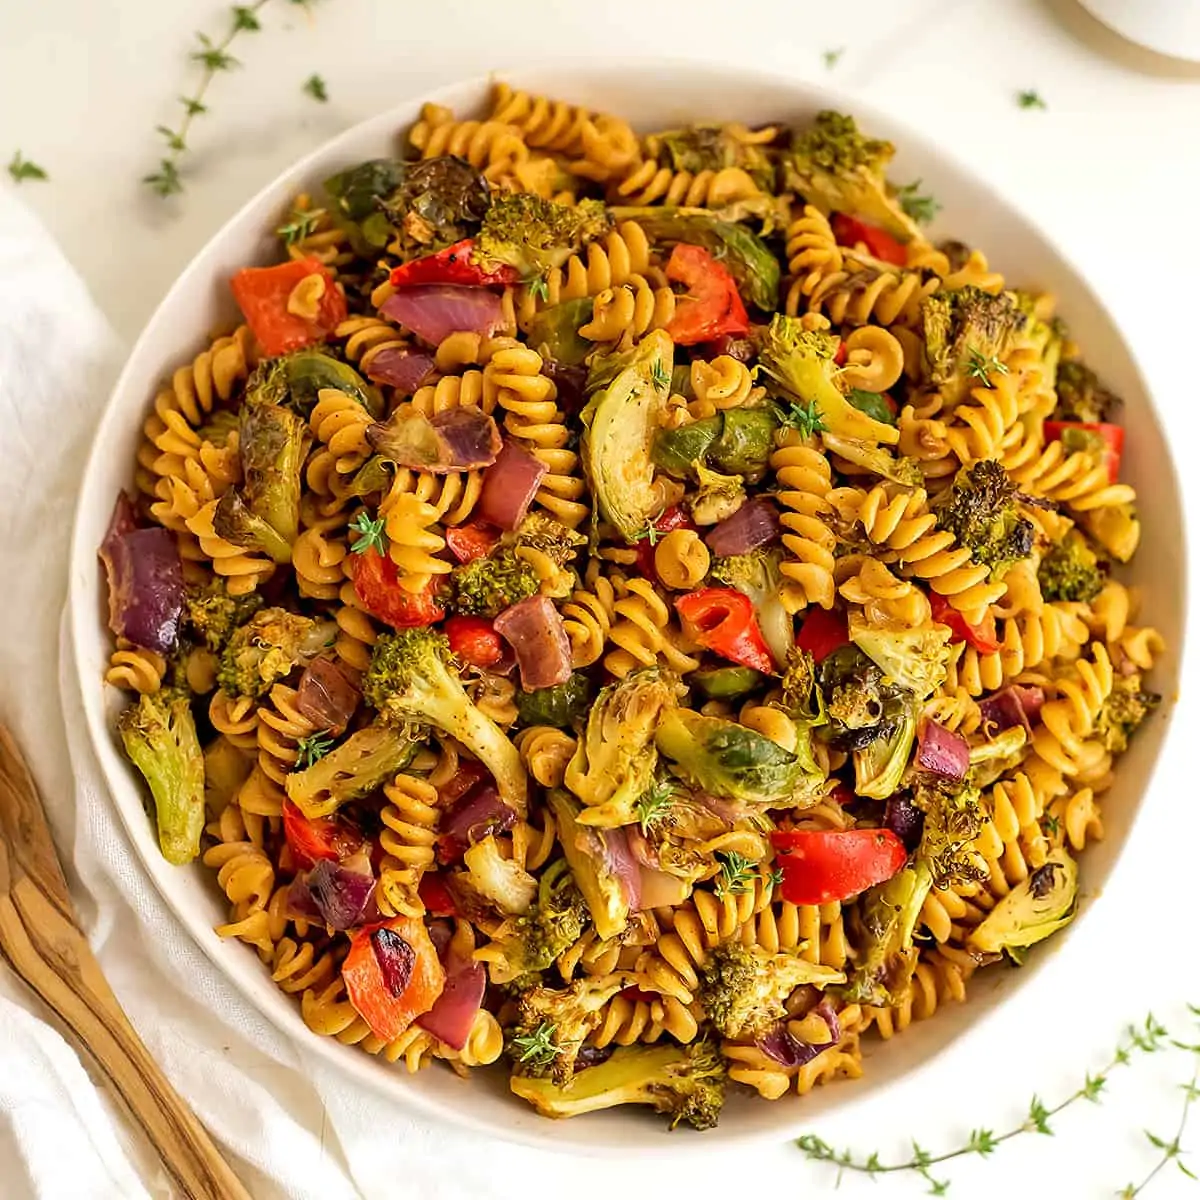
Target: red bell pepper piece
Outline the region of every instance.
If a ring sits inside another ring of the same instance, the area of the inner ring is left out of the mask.
[[[442,874],[436,871],[426,871],[421,877],[418,887],[418,895],[428,913],[433,916],[456,916],[460,915],[456,904]]]
[[[487,555],[495,545],[499,538],[499,533],[490,526],[480,523],[471,523],[465,525],[447,528],[444,535],[447,546],[459,563],[467,563]]]
[[[840,339],[833,359],[835,365],[841,366],[845,364],[848,353],[847,347],[844,339]]]
[[[932,618],[934,622],[947,626],[951,631],[951,643],[965,642],[979,653],[988,654],[997,652],[1001,647],[996,635],[995,618],[990,612],[978,626],[968,623],[962,614],[953,608],[949,600],[940,594],[931,590],[929,596]]]
[[[1096,454],[1108,469],[1109,483],[1115,483],[1118,477],[1124,442],[1125,431],[1122,426],[1106,423],[1097,423],[1046,421],[1044,427],[1045,438],[1049,441],[1059,440],[1069,452],[1083,451]]]
[[[442,628],[448,639],[451,651],[456,657],[471,665],[481,668],[489,668],[503,661],[505,650],[504,641],[494,628],[492,621],[481,617],[458,615],[448,619]]]
[[[876,258],[897,266],[904,266],[908,258],[904,245],[884,230],[843,213],[834,213],[830,224],[838,245],[853,247],[861,243],[865,244],[869,253]]]
[[[243,268],[232,277],[231,286],[234,296],[259,344],[268,356],[278,356],[325,339],[347,317],[346,297],[328,269],[317,259],[305,258],[262,268]],[[306,278],[316,275],[324,279],[324,291],[317,302],[315,318],[309,319],[288,310],[288,301],[297,285]]]
[[[819,663],[834,651],[849,643],[847,617],[843,611],[836,609],[813,608],[808,613],[795,640],[796,647],[811,654],[815,663]]]
[[[397,628],[405,628],[429,625],[441,620],[446,612],[437,601],[434,580],[430,580],[422,592],[412,593],[399,586],[397,566],[390,559],[372,547],[361,554],[353,554],[351,569],[355,592],[365,609],[380,620]]]
[[[733,277],[726,268],[701,247],[680,242],[676,245],[667,264],[666,273],[668,280],[686,285],[688,295],[679,299],[674,317],[665,329],[677,345],[692,345],[713,340],[723,335],[741,335],[749,331],[749,320]]]
[[[846,900],[879,883],[888,880],[902,868],[907,858],[907,852],[899,837],[889,829],[860,828],[844,830],[776,831],[769,836],[783,872],[782,895],[787,902],[800,905],[814,905]]]
[[[637,565],[639,572],[643,577],[657,581],[658,577],[654,562],[655,548],[660,535],[682,528],[695,529],[696,527],[689,513],[680,505],[673,505],[664,511],[653,523],[655,534],[653,545],[650,536],[643,537],[636,543],[637,553]]]
[[[310,819],[290,800],[285,798],[282,805],[282,815],[284,835],[298,869],[309,869],[322,859],[337,861],[350,857],[362,847],[364,839],[361,833],[342,817],[332,816]]]
[[[390,277],[391,284],[397,288],[422,284],[451,284],[471,286],[502,286],[519,282],[521,274],[513,267],[502,263],[491,269],[486,269],[475,259],[474,252],[476,244],[474,239],[465,239],[439,252],[413,260],[394,268]]]
[[[389,1042],[399,1036],[416,1018],[430,1009],[442,991],[445,981],[445,973],[422,919],[404,916],[395,918],[376,926],[361,928],[350,934],[351,948],[343,964],[342,973],[350,1003],[380,1041]]]
[[[750,598],[733,588],[716,587],[699,589],[675,600],[675,607],[696,643],[734,662],[768,674],[775,673],[776,667],[758,625]]]

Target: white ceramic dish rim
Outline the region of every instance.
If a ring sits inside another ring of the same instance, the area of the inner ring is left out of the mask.
[[[423,100],[460,107],[483,95],[487,79],[449,85],[430,95],[402,103],[345,131],[281,174],[230,218],[191,262],[165,296],[137,342],[104,410],[84,477],[71,547],[70,625],[88,731],[125,827],[156,887],[195,941],[265,1017],[344,1072],[347,1078],[375,1088],[420,1114],[548,1150],[619,1151],[716,1151],[736,1142],[780,1140],[814,1126],[824,1114],[894,1103],[895,1088],[966,1059],[971,1041],[1003,1026],[1003,1002],[976,1003],[921,1026],[901,1039],[909,1048],[873,1087],[869,1078],[851,1088],[822,1088],[802,1104],[753,1102],[755,1115],[685,1143],[662,1137],[655,1122],[643,1114],[611,1114],[556,1125],[532,1116],[510,1096],[494,1118],[483,1115],[471,1092],[423,1087],[428,1071],[415,1077],[306,1030],[293,998],[272,992],[288,1004],[287,1012],[266,997],[255,979],[266,973],[250,950],[221,942],[211,930],[212,919],[177,886],[178,874],[158,854],[136,785],[115,746],[109,725],[110,715],[96,671],[98,639],[108,640],[99,613],[95,551],[98,504],[106,522],[111,499],[97,492],[107,450],[122,439],[133,445],[148,405],[149,389],[135,383],[167,351],[173,359],[184,339],[173,339],[164,317],[192,289],[205,288],[242,261],[222,264],[221,247],[246,236],[247,227],[264,231],[301,182],[316,180],[338,165],[372,153],[412,119]],[[940,170],[968,192],[990,190],[978,175],[920,134],[853,97],[776,74],[767,74],[721,65],[666,59],[639,64],[653,91],[704,93],[689,105],[690,114],[754,117],[739,105],[763,107],[764,95],[777,112],[832,107],[856,113],[865,126],[894,138],[902,158],[915,157],[930,164],[925,177],[934,184]],[[1014,205],[993,196],[990,202],[1002,218],[1055,262],[1054,270],[1074,283],[1079,299],[1115,337],[1128,391],[1145,397],[1152,442],[1166,445],[1135,358],[1083,276]],[[592,102],[630,89],[626,73],[580,65],[576,71],[525,69],[502,73],[520,86]],[[1046,992],[1052,978],[1063,979],[1064,951],[1090,922],[1090,904],[1078,921],[1015,982],[994,981],[1004,994],[1027,990],[1034,978]],[[1136,812],[1151,784],[1168,720],[1164,711],[1153,746],[1147,733],[1133,806]],[[1182,659],[1185,570],[1180,562],[1172,635],[1172,673]],[[1182,511],[1174,469],[1168,454],[1157,486],[1168,501],[1174,497],[1182,547]],[[1126,842],[1125,836],[1096,883],[1108,882]],[[931,1040],[927,1030],[945,1020],[943,1039]],[[711,113],[713,96],[728,113]],[[984,247],[1002,260],[1002,247]],[[659,109],[679,106],[656,99]]]

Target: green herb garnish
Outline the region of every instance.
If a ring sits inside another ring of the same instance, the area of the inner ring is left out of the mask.
[[[319,220],[321,215],[319,211],[293,209],[289,216],[288,222],[276,228],[275,232],[284,242],[287,247],[310,236]]]
[[[815,400],[807,402],[788,401],[782,408],[781,413],[783,424],[798,431],[804,437],[810,437],[827,429],[821,410]]]
[[[550,1022],[542,1022],[532,1034],[515,1036],[511,1040],[511,1047],[516,1053],[516,1061],[539,1069],[549,1066],[557,1057],[565,1052],[565,1047],[558,1044],[556,1040],[556,1026]]]
[[[717,851],[715,857],[719,860],[721,869],[716,885],[717,898],[723,898],[729,895],[743,894],[751,890],[756,873],[756,867],[754,863],[736,851]]]
[[[989,376],[993,374],[1006,375],[1010,372],[1007,365],[994,356],[986,357],[972,348],[968,353],[968,362],[966,368],[966,374],[970,377],[980,381],[986,386],[991,386]]]
[[[1033,89],[1027,89],[1019,92],[1017,96],[1017,101],[1020,108],[1025,109],[1047,109],[1047,104],[1037,91]]]
[[[21,152],[17,149],[8,165],[8,172],[11,178],[17,183],[29,180],[45,181],[49,178],[47,172],[39,165],[23,158]]]
[[[323,103],[328,101],[328,95],[326,85],[322,77],[315,73],[307,79],[303,85],[303,91],[308,94],[316,100]]]
[[[825,50],[822,55],[822,59],[826,69],[833,69],[837,64],[845,51],[845,47]]]
[[[655,781],[638,799],[635,804],[635,810],[643,834],[648,836],[654,826],[664,818],[674,802],[679,790],[677,785],[672,781],[664,779]]]
[[[360,536],[351,543],[350,550],[356,554],[364,554],[371,549],[375,549],[381,554],[386,553],[388,541],[385,530],[386,518],[373,518],[364,510],[350,523],[349,528]]]
[[[942,206],[930,195],[923,195],[918,192],[923,182],[919,179],[896,190],[896,197],[905,213],[917,223],[924,224],[931,222]]]
[[[321,731],[298,740],[296,746],[297,754],[295,770],[303,770],[308,768],[325,756],[334,745],[334,738],[326,731]]]

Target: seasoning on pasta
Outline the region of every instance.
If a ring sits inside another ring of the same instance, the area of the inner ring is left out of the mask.
[[[976,970],[1023,957],[1072,918],[1079,853],[1103,833],[1103,797],[1136,730],[1158,701],[1144,680],[1165,645],[1113,570],[1135,554],[1140,533],[1133,489],[1122,481],[1119,400],[1077,356],[1049,297],[1009,288],[978,251],[926,241],[884,177],[893,149],[834,112],[803,128],[697,125],[636,135],[620,118],[498,86],[489,112],[464,118],[428,105],[407,140],[418,159],[361,163],[295,201],[314,227],[277,265],[248,264],[233,280],[245,323],[181,366],[157,394],[104,546],[114,643],[106,682],[130,694],[119,735],[150,790],[164,856],[209,867],[230,908],[220,934],[249,943],[312,1030],[415,1071],[437,1059],[460,1075],[504,1060],[514,1094],[553,1118],[635,1103],[702,1130],[716,1123],[728,1090],[774,1101],[862,1071],[862,1039],[892,1036],[965,996]]]

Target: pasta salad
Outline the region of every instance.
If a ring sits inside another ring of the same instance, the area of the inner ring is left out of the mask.
[[[1047,294],[1010,287],[978,250],[923,234],[931,203],[885,175],[894,148],[833,111],[794,127],[701,123],[639,135],[622,119],[498,85],[481,120],[427,104],[398,156],[347,166],[280,217],[278,262],[243,267],[230,281],[243,321],[178,368],[152,401],[129,494],[120,496],[103,547],[115,644],[106,681],[131,694],[117,733],[147,785],[164,857],[208,867],[230,910],[218,933],[249,944],[313,1030],[415,1071],[434,1063],[508,1070],[512,1093],[551,1118],[633,1103],[703,1130],[735,1087],[773,1101],[861,1071],[861,1046],[961,1000],[977,970],[1018,965],[1076,911],[1078,854],[1103,834],[1101,799],[1128,740],[1159,699],[1143,683],[1164,645],[1114,572],[1140,540],[1134,490],[1121,481],[1120,401],[1085,363]]]

